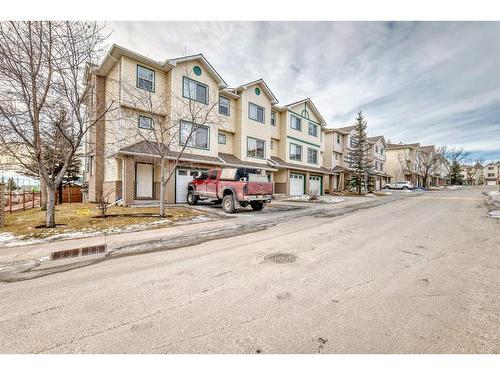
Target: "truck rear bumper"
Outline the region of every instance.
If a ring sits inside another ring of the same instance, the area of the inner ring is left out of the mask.
[[[271,202],[272,196],[273,195],[246,195],[243,200],[246,201],[250,202],[255,201],[264,201],[268,203]]]

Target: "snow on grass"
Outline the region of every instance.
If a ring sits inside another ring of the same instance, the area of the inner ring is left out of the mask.
[[[311,200],[311,197],[308,195],[303,195],[299,196],[292,196],[284,200],[285,201],[301,202],[316,203],[332,203],[330,204],[344,202],[345,200],[344,198],[336,196],[329,196],[327,195],[323,196],[319,196],[317,199]]]
[[[108,235],[132,232],[145,231],[151,229],[157,229],[175,225],[182,225],[205,222],[213,220],[211,217],[204,215],[198,215],[185,220],[174,220],[167,218],[119,227],[121,226],[112,226],[105,229],[97,229],[93,227],[82,228],[77,231],[70,229],[66,229],[58,233],[55,228],[46,230],[47,236],[41,237],[16,236],[8,232],[0,232],[0,248],[23,246],[51,242],[72,239],[93,237],[103,235]],[[53,235],[49,234],[53,231]]]

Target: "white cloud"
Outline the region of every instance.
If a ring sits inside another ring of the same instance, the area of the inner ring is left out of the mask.
[[[112,22],[107,25],[114,32],[109,40],[161,61],[184,54],[203,53],[231,86],[263,77],[280,101],[284,103],[311,96],[331,127],[343,126],[352,122],[356,111],[361,108],[367,116],[370,134],[382,134],[394,141],[421,142],[462,146],[478,154],[483,153],[492,159],[500,159],[500,50],[500,22],[495,22],[209,22]]]

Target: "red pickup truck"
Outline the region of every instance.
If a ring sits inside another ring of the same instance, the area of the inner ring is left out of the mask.
[[[256,211],[262,210],[266,203],[270,202],[272,198],[273,188],[266,175],[262,175],[260,169],[242,168],[225,168],[221,169],[212,169],[202,173],[188,185],[187,203],[194,206],[200,200],[212,200],[222,204],[223,209],[227,213],[233,213],[238,207],[245,207],[249,205]]]

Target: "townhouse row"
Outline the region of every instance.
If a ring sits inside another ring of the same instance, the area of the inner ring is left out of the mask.
[[[461,175],[463,180],[465,184],[470,185],[500,185],[500,162],[492,162],[483,166],[482,164],[478,163],[474,165],[461,165]]]
[[[182,203],[186,201],[188,183],[202,171],[215,167],[234,166],[263,169],[273,183],[275,194],[300,195],[312,192],[319,194],[346,189],[349,178],[349,167],[345,161],[353,127],[327,129],[325,120],[312,100],[308,98],[282,105],[262,78],[231,88],[202,54],[158,62],[114,44],[99,66],[88,66],[84,81],[91,92],[87,105],[90,114],[96,116],[96,124],[87,134],[84,180],[87,186],[83,193],[86,200],[95,201],[104,196],[111,201],[122,199],[126,205],[142,200],[160,200],[160,159],[158,150],[166,150],[161,154],[166,156],[166,170],[173,175],[166,187],[165,198],[168,203]],[[386,173],[386,160],[390,147],[383,136],[369,138],[377,190],[390,180],[390,175]],[[106,109],[105,116],[97,116]]]

